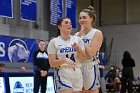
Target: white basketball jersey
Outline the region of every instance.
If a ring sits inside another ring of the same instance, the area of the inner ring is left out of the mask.
[[[98,29],[94,29],[94,27],[89,33],[84,36],[81,36],[81,37],[87,47],[88,46],[91,44],[92,39],[94,36],[97,30]],[[99,51],[97,51],[96,55],[91,58],[86,60],[86,61],[90,62],[95,61],[97,61],[99,56]]]
[[[83,42],[82,39],[76,36],[69,36],[71,37],[67,40],[64,40],[61,36],[57,36],[59,37],[55,38],[55,46],[57,51],[56,54],[58,59],[64,58],[66,58],[64,57],[69,58],[75,62],[78,62],[79,63],[77,58],[76,55],[77,57],[77,52],[75,48],[74,48],[71,46],[75,43],[79,43],[78,44],[81,42],[82,43]],[[61,66],[65,66],[68,64],[64,64]]]

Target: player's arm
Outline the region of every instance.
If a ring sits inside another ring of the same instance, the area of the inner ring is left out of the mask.
[[[55,39],[52,39],[49,43],[47,49],[49,61],[51,67],[57,67],[62,65],[63,63],[64,65],[64,60],[62,59],[57,59],[56,53],[57,54],[56,52],[57,50],[55,46]]]
[[[57,59],[55,54],[50,54],[49,55],[48,54],[49,60],[51,67],[58,67],[65,63],[65,59]]]
[[[96,53],[100,48],[102,44],[103,36],[102,32],[99,30],[98,30],[93,37],[90,45],[89,46],[85,46],[85,50],[88,57],[94,57],[92,56],[96,55]]]
[[[74,62],[70,59],[65,57],[60,59],[58,59],[57,60],[56,55],[52,54],[50,54],[48,55],[51,67],[58,67],[64,64],[66,64],[71,67],[74,67],[75,66],[75,62]]]

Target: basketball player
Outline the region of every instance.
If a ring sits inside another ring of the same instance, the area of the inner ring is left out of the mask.
[[[93,25],[95,24],[96,16],[94,8],[91,6],[88,7],[88,8],[81,11],[79,15],[79,23],[81,27],[81,30],[77,33],[75,34],[78,36],[82,38],[85,44],[85,49],[87,58],[85,59],[87,60],[82,63],[82,67],[83,79],[84,89],[86,92],[87,93],[98,93],[99,91],[100,84],[99,83],[99,70],[98,66],[99,60],[98,55],[99,57],[99,50],[101,46],[103,37],[102,32],[99,30],[94,28]]]
[[[70,35],[72,29],[71,20],[68,18],[63,18],[59,20],[57,24],[58,32],[59,32],[58,34],[59,36],[55,38],[51,39],[51,40],[48,45],[48,55],[51,67],[56,67],[57,69],[56,74],[55,72],[56,77],[55,79],[56,81],[57,93],[81,93],[83,85],[83,81],[81,69],[80,70],[81,65],[78,59],[84,59],[83,55],[85,54],[84,44],[83,40],[79,37]]]

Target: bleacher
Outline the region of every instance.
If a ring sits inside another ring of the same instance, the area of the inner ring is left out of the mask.
[[[133,87],[134,93],[140,93],[140,77],[135,77],[133,83]]]

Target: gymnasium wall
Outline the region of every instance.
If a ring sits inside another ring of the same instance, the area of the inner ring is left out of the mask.
[[[130,51],[130,52],[136,63],[136,67],[134,68],[135,74],[136,76],[140,75],[139,68],[140,62],[139,64],[140,56],[139,58],[140,51],[139,47],[140,41],[140,36],[139,38],[140,30],[140,13],[139,9],[140,9],[139,3],[140,5],[140,0],[90,0],[77,0],[77,28],[79,28],[78,21],[78,16],[79,12],[90,5],[93,5],[96,10],[97,16],[97,26],[103,31],[104,37],[106,37],[108,46],[110,43],[112,37],[113,39],[113,45],[111,55],[111,59],[110,63],[121,67],[121,61],[123,53],[126,50]],[[20,12],[19,14],[20,9],[19,0],[13,0],[15,5],[14,8],[14,14],[15,18],[13,19],[4,18],[0,17],[0,35],[5,35],[10,36],[30,38],[38,39],[41,38],[47,40],[49,40],[50,37],[55,35],[56,33],[54,27],[55,26],[50,26],[50,22],[49,24],[50,18],[50,14],[49,10],[50,10],[49,6],[50,0],[37,0],[37,12],[38,10],[37,17],[37,22],[35,23],[28,22],[20,20]],[[6,64],[8,68],[13,67],[13,68],[19,66],[20,68],[20,64]],[[32,64],[27,64],[27,66],[32,68]],[[12,69],[15,71],[18,69]],[[74,34],[77,30],[73,32]],[[7,70],[10,71],[10,69]]]
[[[128,51],[131,53],[132,58],[134,58],[136,65],[136,67],[134,69],[135,76],[140,76],[140,72],[139,70],[140,64],[139,60],[140,62],[140,47],[139,49],[140,41],[140,24],[132,24],[128,25],[121,25],[107,26],[103,26],[99,28],[102,30],[104,37],[106,37],[106,41],[108,48],[111,41],[111,38],[113,38],[113,43],[111,55],[110,64],[118,66],[122,68],[121,61],[123,56],[123,52],[127,50]]]

